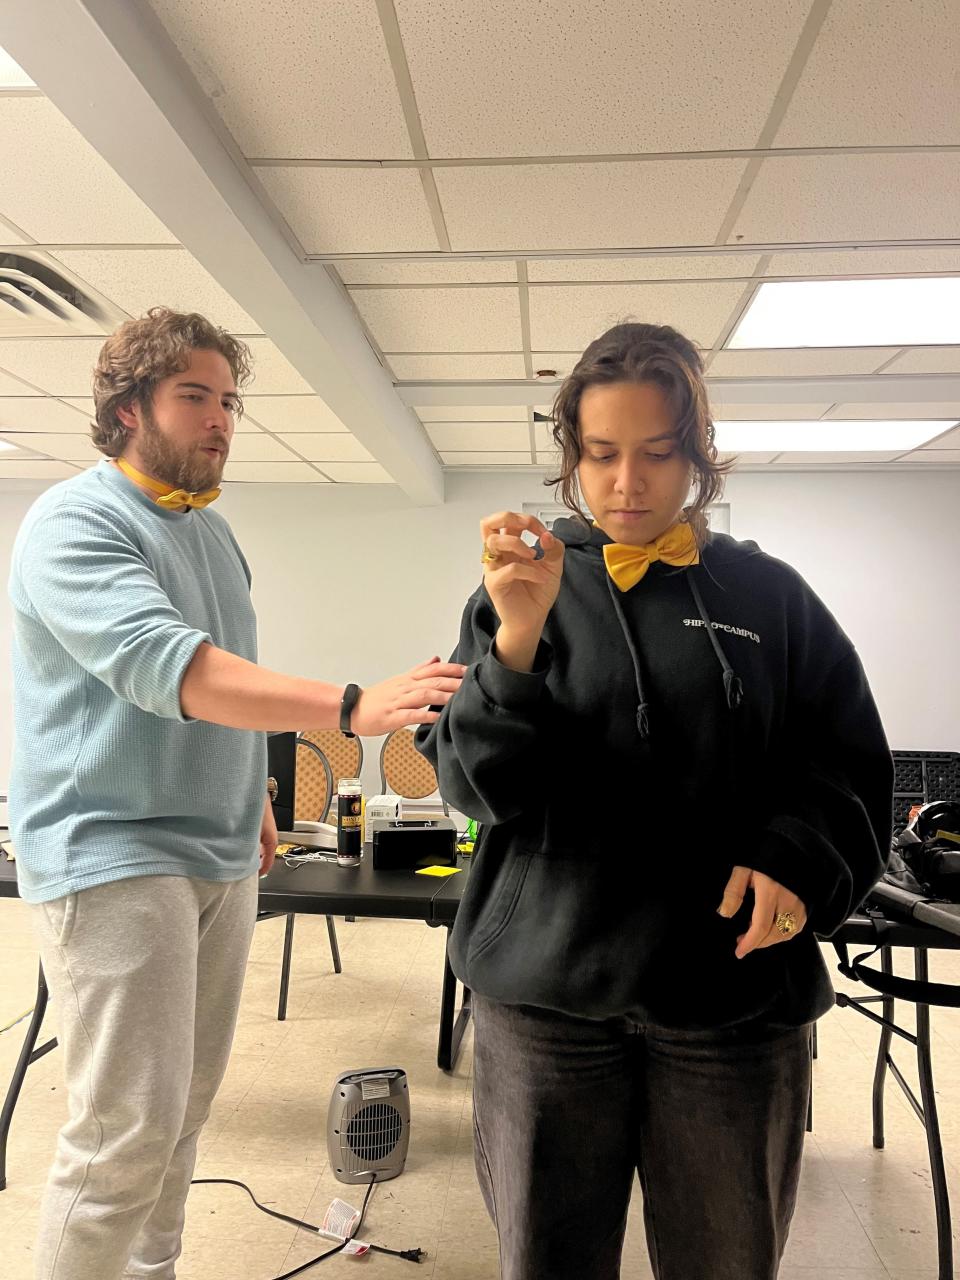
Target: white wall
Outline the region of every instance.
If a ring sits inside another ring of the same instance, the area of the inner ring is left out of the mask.
[[[534,475],[448,476],[446,503],[438,508],[414,508],[391,486],[368,490],[235,486],[227,489],[217,508],[229,519],[253,567],[263,662],[279,670],[340,682],[370,683],[439,653],[445,657],[455,642],[463,602],[479,580],[479,518],[492,511],[551,498]],[[892,745],[899,749],[960,749],[960,500],[960,472],[743,474],[728,480],[732,535],[750,539],[797,566],[834,612],[861,652]],[[9,611],[4,597],[0,605],[0,789],[4,790],[9,760]],[[36,491],[0,489],[0,578],[5,584],[13,535]],[[370,744],[365,779],[369,791],[375,786],[375,748]]]

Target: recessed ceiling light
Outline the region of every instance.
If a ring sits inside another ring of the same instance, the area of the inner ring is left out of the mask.
[[[892,279],[774,282],[762,284],[727,344],[730,349],[920,345],[960,343],[960,276]]]
[[[788,451],[842,452],[907,451],[918,447],[946,431],[951,424],[940,421],[840,421],[818,421],[716,422],[716,446],[721,453]]]
[[[20,67],[4,50],[0,47],[0,89],[36,88],[35,84]]]

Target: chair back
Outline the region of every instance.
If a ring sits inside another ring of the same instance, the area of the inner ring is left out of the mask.
[[[294,821],[326,822],[335,789],[331,766],[324,752],[313,743],[298,737],[296,745],[295,794],[294,803]]]
[[[384,741],[381,751],[380,762],[381,783],[384,793],[391,792],[410,799],[421,799],[431,795],[438,790],[437,775],[431,763],[416,750],[413,730],[404,728],[393,731]]]

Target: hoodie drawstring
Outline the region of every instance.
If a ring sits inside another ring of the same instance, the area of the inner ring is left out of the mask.
[[[744,694],[742,682],[730,663],[723,649],[704,604],[696,581],[690,570],[684,570],[684,576],[714,652],[722,670],[725,699],[730,712],[736,711],[742,703]],[[642,663],[637,645],[624,612],[620,593],[610,576],[605,573],[608,590],[632,661],[638,698],[636,713],[637,730],[641,740],[646,741],[650,735],[650,707],[644,688]]]
[[[698,586],[693,576],[687,572],[686,580],[697,609],[706,629],[716,656],[723,670],[723,681],[727,704],[730,710],[734,711],[741,705],[743,698],[743,688],[741,680],[732,667],[724,652],[703,602]]]
[[[608,574],[604,571],[608,589],[633,663],[638,700],[636,715],[637,730],[641,740],[648,740],[650,733],[649,707],[644,690],[640,655],[623,610],[619,590]]]

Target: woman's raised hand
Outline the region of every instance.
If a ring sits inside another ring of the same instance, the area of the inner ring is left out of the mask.
[[[496,644],[498,656],[507,665],[519,670],[529,670],[547,617],[558,595],[563,571],[564,546],[535,516],[506,511],[494,514],[481,521],[483,553],[484,582],[500,620]],[[538,535],[542,554],[538,557],[535,549],[524,542],[521,536],[525,531]]]

